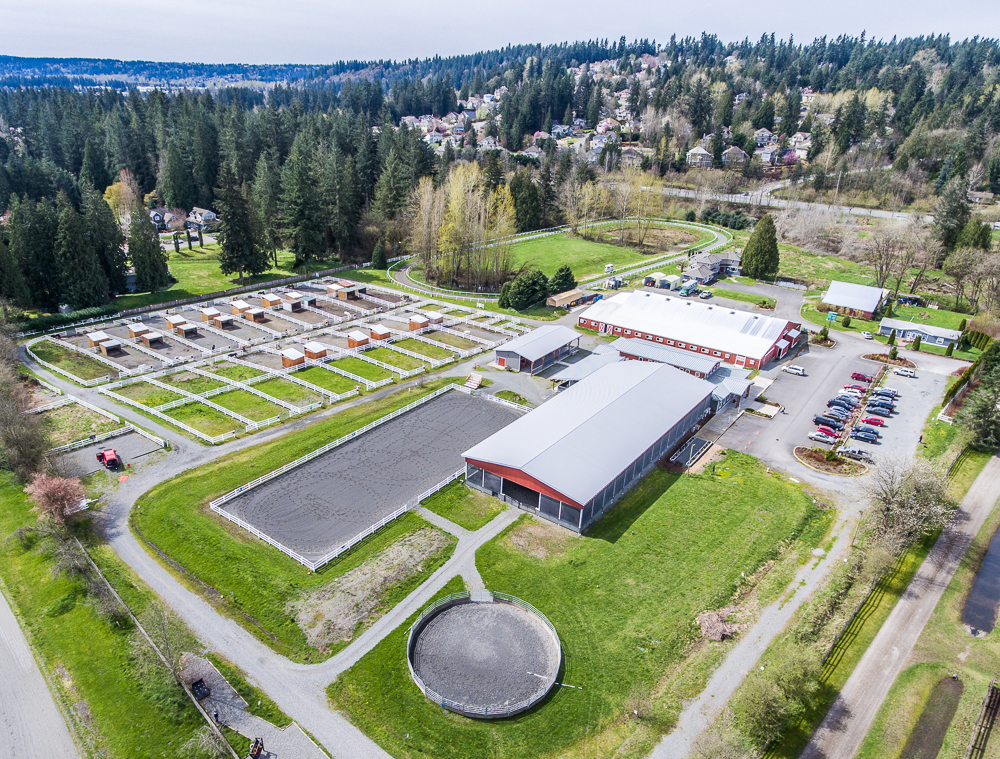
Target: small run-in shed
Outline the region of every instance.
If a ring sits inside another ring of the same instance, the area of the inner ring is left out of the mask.
[[[303,350],[306,358],[312,360],[317,360],[326,357],[327,353],[327,346],[314,341],[308,341],[303,346]]]
[[[302,365],[305,363],[305,354],[294,348],[289,348],[281,351],[282,366],[286,368]]]
[[[569,328],[561,325],[545,325],[521,336],[496,348],[496,364],[502,368],[517,372],[524,371],[535,374],[547,368],[556,362],[576,352],[579,347],[580,334]]]
[[[363,332],[359,330],[353,330],[347,333],[348,346],[351,348],[355,348],[367,345],[369,344],[369,337]]]
[[[286,299],[282,305],[282,308],[287,311],[292,313],[304,311],[304,305],[302,296],[297,293],[285,293],[285,297]]]
[[[103,342],[113,339],[108,334],[102,331],[99,331],[87,334],[87,336],[89,347],[97,347]]]
[[[391,335],[390,329],[380,325],[370,325],[369,330],[371,339],[381,341],[389,339]]]
[[[144,344],[148,347],[162,347],[165,345],[163,335],[157,332],[150,331],[142,335],[141,338]]]
[[[255,323],[263,323],[265,320],[265,315],[263,310],[259,308],[248,308],[243,314],[244,318]]]
[[[202,321],[212,321],[221,314],[217,309],[213,308],[200,308],[201,318]]]
[[[425,316],[420,314],[414,314],[409,317],[409,329],[412,331],[419,330],[428,327],[430,323],[429,319]]]
[[[185,338],[190,337],[196,337],[198,334],[197,326],[194,324],[189,322],[185,322],[175,326],[174,329],[177,335]]]
[[[142,335],[150,331],[148,328],[140,324],[133,323],[128,325],[128,329],[129,337],[132,338],[140,337]]]
[[[444,316],[442,313],[435,311],[425,311],[424,314],[427,318],[430,324],[441,324],[444,320]]]
[[[550,296],[546,301],[546,305],[556,308],[568,308],[583,304],[590,303],[600,298],[600,294],[583,290],[579,288],[575,288],[570,290]]]
[[[356,300],[361,298],[367,291],[366,285],[361,284],[347,280],[341,280],[327,285],[327,289],[328,293],[334,294],[336,298],[344,300]]]
[[[235,325],[234,322],[234,317],[231,315],[226,315],[220,314],[212,318],[214,326],[219,329],[233,329]]]
[[[280,306],[281,302],[281,298],[277,295],[272,293],[266,293],[261,296],[262,304],[264,308],[274,308]]]
[[[100,343],[100,352],[106,356],[116,355],[122,353],[122,345],[120,341],[116,339],[110,339]]]
[[[242,300],[233,300],[230,304],[232,310],[232,314],[237,315],[242,314],[251,308],[250,304],[249,304]]]
[[[165,316],[165,319],[172,329],[176,328],[178,325],[186,323],[187,319],[181,315],[173,314],[169,314]]]

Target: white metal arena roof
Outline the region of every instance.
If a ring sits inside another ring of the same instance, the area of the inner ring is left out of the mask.
[[[545,325],[496,347],[497,352],[514,353],[531,362],[536,361],[577,339],[581,336],[577,331],[561,325]]]
[[[681,419],[713,392],[714,385],[665,364],[635,361],[623,361],[607,365],[465,452],[464,458],[515,468],[582,505],[590,500]]]
[[[840,307],[870,312],[874,312],[889,293],[887,289],[873,287],[838,281],[831,281],[827,292],[823,299],[823,303]]]
[[[668,347],[642,339],[634,338],[619,338],[610,345],[618,352],[681,368],[687,369],[707,375],[720,364],[721,359],[708,357],[698,353]]]
[[[785,320],[678,297],[642,291],[621,294],[598,302],[583,313],[582,318],[635,331],[692,343],[728,353],[761,359],[782,336],[782,331],[787,324]]]

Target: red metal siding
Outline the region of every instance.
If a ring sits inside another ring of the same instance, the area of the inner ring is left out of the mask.
[[[561,493],[553,489],[518,469],[479,461],[467,457],[466,461],[475,466],[499,476],[563,502],[581,510],[583,506]]]

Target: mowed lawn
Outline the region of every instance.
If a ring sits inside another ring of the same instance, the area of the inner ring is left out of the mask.
[[[700,634],[694,620],[702,611],[725,607],[742,579],[777,554],[779,543],[799,537],[817,514],[811,497],[779,474],[767,474],[758,460],[730,451],[715,475],[676,475],[657,469],[582,538],[553,525],[538,523],[526,516],[477,552],[477,566],[488,588],[521,597],[543,612],[554,623],[563,644],[564,664],[559,680],[583,689],[557,688],[546,702],[517,718],[489,723],[456,717],[425,699],[409,679],[404,650],[405,629],[399,628],[328,688],[337,707],[393,756],[447,759],[644,756],[675,721],[683,699],[697,694],[708,675],[707,669],[691,673],[683,667]],[[631,711],[642,706],[643,719],[631,720]]]
[[[300,662],[316,656],[286,606],[302,592],[326,584],[403,535],[427,525],[416,514],[407,515],[315,573],[210,511],[208,502],[444,386],[452,380],[431,380],[422,388],[407,388],[378,401],[349,408],[300,430],[238,452],[186,472],[151,489],[138,500],[142,507],[132,512],[131,526],[187,571],[222,594],[213,600],[218,610],[227,613],[279,653]],[[425,562],[419,575],[406,581],[399,591],[409,588],[433,572],[441,562]]]
[[[359,386],[355,381],[329,370],[318,367],[309,367],[309,368],[297,371],[293,373],[295,377],[334,393],[341,394],[349,392]]]
[[[106,376],[118,377],[118,372],[112,367],[104,364],[83,354],[47,340],[42,340],[29,348],[39,359],[62,369],[83,380],[90,380]]]
[[[630,264],[634,264],[655,257],[651,255],[645,255],[633,249],[572,237],[566,234],[556,234],[516,243],[512,249],[516,266],[531,265],[550,277],[563,265],[568,265],[578,280],[584,277],[603,273],[606,264],[612,264],[617,268]]]
[[[367,379],[374,382],[394,376],[392,372],[376,365],[355,357],[350,356],[330,363],[330,365],[359,377]]]

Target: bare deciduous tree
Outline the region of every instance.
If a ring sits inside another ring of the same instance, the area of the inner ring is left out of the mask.
[[[865,262],[875,269],[875,287],[882,288],[896,265],[900,247],[901,247],[899,238],[893,231],[885,230],[877,230],[865,244]]]
[[[944,262],[944,272],[953,278],[955,283],[955,308],[957,308],[961,299],[966,293],[966,286],[974,277],[983,254],[980,250],[969,248],[961,248],[952,252]]]
[[[409,212],[410,242],[426,271],[430,265],[432,257],[438,252],[439,233],[444,217],[444,192],[435,188],[431,177],[425,177],[420,180],[412,195]]]
[[[215,731],[207,725],[198,729],[191,738],[181,747],[185,757],[189,759],[199,759],[225,757],[229,756],[229,749],[223,738]]]
[[[946,496],[947,478],[941,467],[920,457],[911,460],[889,457],[880,462],[864,483],[865,497],[868,504],[863,516],[865,526],[872,543],[894,554],[899,553],[920,538],[944,526],[953,511],[953,505]]]

